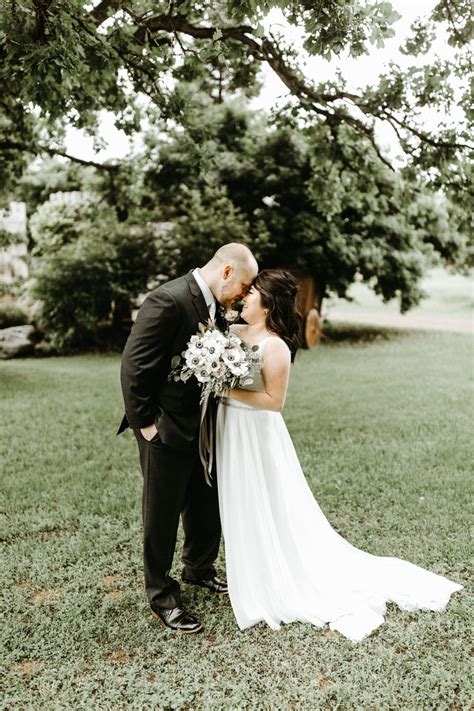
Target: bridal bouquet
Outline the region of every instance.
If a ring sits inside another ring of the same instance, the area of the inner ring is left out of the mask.
[[[185,351],[179,356],[174,357],[171,364],[172,369],[167,379],[171,380],[187,382],[193,375],[201,385],[201,404],[207,400],[211,394],[218,395],[226,388],[233,388],[243,384],[249,384],[253,382],[253,374],[260,358],[258,346],[248,346],[237,335],[227,331],[223,333],[217,329],[213,321],[209,321],[207,325],[200,323],[198,333],[192,336]]]

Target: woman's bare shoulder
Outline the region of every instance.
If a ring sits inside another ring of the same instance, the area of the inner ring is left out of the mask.
[[[277,356],[285,358],[285,359],[289,356],[291,356],[291,352],[286,342],[280,337],[276,335],[273,335],[265,339],[265,352],[272,356]]]
[[[231,324],[229,328],[230,331],[240,336],[245,332],[246,326],[245,324]]]

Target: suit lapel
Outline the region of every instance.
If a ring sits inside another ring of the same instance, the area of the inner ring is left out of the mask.
[[[189,288],[193,299],[193,305],[199,318],[202,323],[206,323],[210,317],[208,308],[205,300],[200,288],[192,274],[192,269],[185,276]]]

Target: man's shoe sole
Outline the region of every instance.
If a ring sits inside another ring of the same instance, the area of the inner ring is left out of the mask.
[[[184,634],[194,634],[203,631],[204,628],[201,624],[198,628],[191,630],[189,630],[175,629],[166,624],[158,614],[153,610],[151,610],[152,617],[153,617],[161,622],[166,628],[171,629],[174,631],[180,632]]]

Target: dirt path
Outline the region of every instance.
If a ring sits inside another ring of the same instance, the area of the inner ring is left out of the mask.
[[[376,326],[381,326],[422,330],[432,330],[471,334],[474,334],[474,320],[467,317],[466,318],[443,316],[414,315],[410,314],[385,314],[366,312],[348,313],[341,309],[334,308],[328,311],[326,317],[328,321],[336,323],[339,322],[345,322]]]

